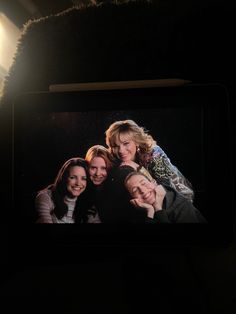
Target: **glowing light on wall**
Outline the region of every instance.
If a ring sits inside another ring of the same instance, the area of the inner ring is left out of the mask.
[[[1,90],[1,85],[4,78],[12,63],[14,55],[16,50],[17,42],[19,38],[21,33],[19,29],[2,13],[0,11],[0,88]]]
[[[19,38],[21,32],[20,31],[4,14],[0,13],[0,64],[4,69],[8,70],[12,62],[13,57],[16,49],[17,42]]]

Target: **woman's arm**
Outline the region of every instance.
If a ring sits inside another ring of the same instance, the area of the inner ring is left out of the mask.
[[[37,218],[36,223],[53,223],[51,213],[54,207],[54,205],[50,196],[47,192],[48,191],[42,191],[36,196],[35,203],[35,207],[37,215]]]
[[[194,193],[191,184],[178,169],[177,167],[172,164],[170,160],[162,149],[158,146],[155,146],[149,158],[146,162],[146,167],[152,176],[157,182],[161,183],[168,184],[181,194],[188,200],[193,201]]]

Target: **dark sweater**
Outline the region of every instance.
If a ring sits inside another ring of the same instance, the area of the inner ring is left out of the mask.
[[[133,208],[129,201],[130,199],[129,194],[126,189],[124,185],[124,180],[127,175],[134,170],[132,167],[126,166],[121,167],[114,167],[111,172],[103,187],[103,188],[97,196],[97,203],[99,214],[101,221],[107,223],[128,222],[132,222],[132,218]]]
[[[147,218],[147,222],[166,223],[206,223],[206,220],[199,211],[194,206],[191,201],[188,200],[177,192],[172,188],[168,186],[164,186],[166,193],[163,204],[163,208],[161,211],[157,211],[154,216],[154,219]]]

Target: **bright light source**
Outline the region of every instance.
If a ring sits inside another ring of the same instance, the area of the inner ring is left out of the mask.
[[[17,42],[21,33],[19,29],[2,13],[0,11],[0,67],[6,71],[7,72],[12,63],[13,59],[16,49]]]

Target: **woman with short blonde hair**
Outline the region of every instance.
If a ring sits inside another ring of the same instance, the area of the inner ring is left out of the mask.
[[[150,153],[155,146],[156,142],[151,135],[147,133],[147,132],[144,128],[139,126],[132,120],[125,120],[121,121],[117,121],[115,122],[111,125],[110,126],[105,133],[106,133],[106,143],[110,149],[112,154],[112,147],[114,147],[119,139],[121,133],[126,133],[130,135],[134,140],[135,141],[140,152],[141,153]]]
[[[120,161],[120,166],[128,165],[139,171],[147,173],[148,172],[158,182],[168,184],[177,190],[181,194],[188,199],[193,201],[194,194],[191,184],[178,169],[177,167],[173,165],[165,153],[144,127],[139,126],[134,120],[122,120],[112,123],[106,131],[106,143],[109,147],[111,153],[115,159]]]

